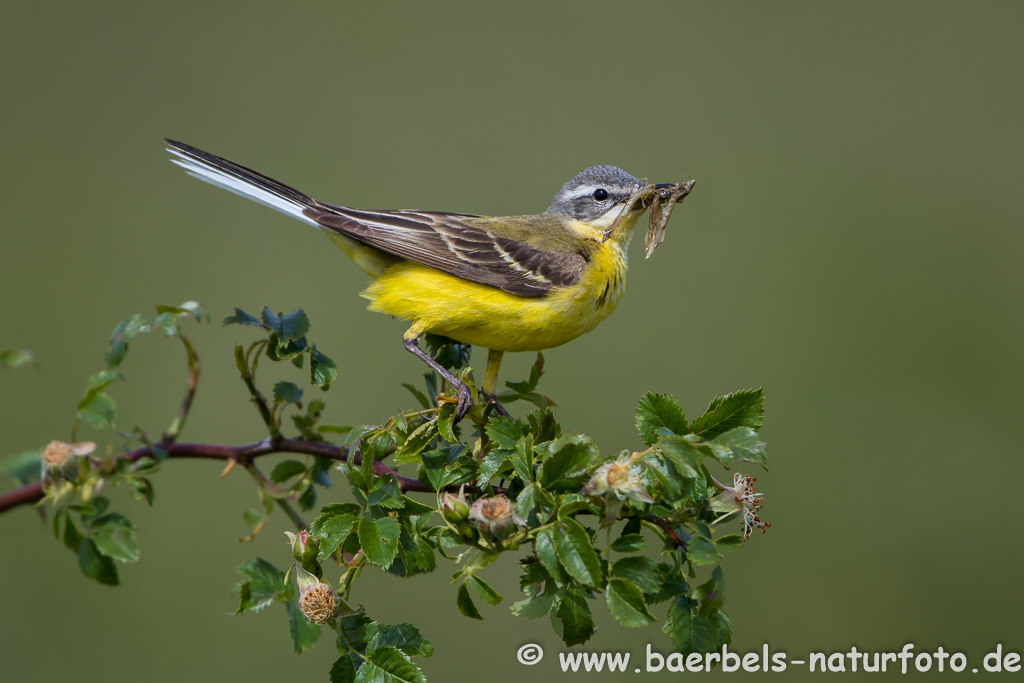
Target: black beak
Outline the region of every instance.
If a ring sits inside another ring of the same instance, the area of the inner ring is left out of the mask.
[[[676,184],[668,183],[661,183],[659,184],[655,184],[654,187],[657,190],[676,187]]]

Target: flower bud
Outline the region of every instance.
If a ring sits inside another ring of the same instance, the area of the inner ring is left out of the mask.
[[[318,555],[320,548],[320,539],[311,536],[307,531],[303,530],[297,535],[291,532],[284,532],[291,542],[294,558],[299,562],[305,564],[315,561]]]
[[[443,494],[441,498],[441,513],[445,520],[456,525],[460,522],[468,519],[470,512],[470,507],[466,502],[462,493],[457,496],[450,493]]]
[[[500,495],[490,498],[481,498],[474,502],[469,513],[469,519],[485,538],[496,540],[505,540],[514,530],[516,525],[526,525],[525,521],[518,517],[514,512],[511,501],[505,495]]]

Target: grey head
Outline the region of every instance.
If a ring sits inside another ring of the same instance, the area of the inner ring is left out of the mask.
[[[607,165],[597,165],[584,169],[569,181],[557,192],[546,212],[586,221],[594,220],[606,214],[609,210],[627,200],[635,190],[643,187],[643,183],[635,177],[618,167]]]

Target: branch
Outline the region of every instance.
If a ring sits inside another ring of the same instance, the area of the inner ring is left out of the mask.
[[[168,458],[189,458],[236,461],[243,465],[260,456],[278,453],[297,453],[341,461],[351,460],[355,466],[362,462],[357,450],[339,447],[332,444],[284,438],[276,441],[268,438],[261,441],[240,445],[205,444],[201,443],[157,443],[154,447],[166,453]],[[0,495],[0,513],[22,505],[36,503],[44,497],[42,482],[36,482]],[[374,461],[373,468],[375,475],[390,474],[394,476],[402,492],[411,491],[434,492],[416,479],[400,475],[379,461]],[[155,458],[153,447],[145,446],[118,455],[117,459],[135,462],[145,458]]]

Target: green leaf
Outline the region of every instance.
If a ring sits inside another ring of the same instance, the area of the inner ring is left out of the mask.
[[[419,535],[414,536],[406,527],[402,526],[399,542],[399,556],[389,569],[390,572],[400,576],[410,576],[433,571],[436,567],[436,558],[434,548]]]
[[[547,593],[543,595],[531,597],[527,599],[513,603],[510,607],[512,614],[516,616],[525,618],[529,620],[541,617],[549,613],[551,609],[555,596],[551,593]]]
[[[267,307],[263,308],[262,319],[265,327],[273,332],[284,342],[296,340],[306,335],[309,329],[309,323],[308,318],[302,309],[297,309],[287,314],[275,314]]]
[[[30,364],[34,364],[35,360],[32,352],[27,350],[19,350],[9,349],[0,351],[0,368],[15,368]]]
[[[116,405],[114,399],[105,393],[98,393],[92,397],[91,401],[85,405],[80,407],[77,413],[78,418],[84,420],[94,429],[99,430],[113,426]]]
[[[482,620],[483,618],[473,602],[468,590],[467,583],[463,582],[459,587],[457,597],[457,606],[459,610],[464,616],[475,619]]]
[[[308,468],[304,463],[294,460],[285,460],[276,464],[272,470],[270,476],[271,481],[276,484],[283,482],[291,478],[305,473]]]
[[[384,474],[376,480],[367,497],[366,505],[371,506],[378,505],[385,508],[392,509],[402,508],[404,504],[403,498],[396,478],[391,474]]]
[[[577,588],[570,586],[560,598],[556,611],[552,613],[552,619],[558,619],[561,623],[560,636],[567,646],[571,646],[586,643],[594,634],[595,630],[591,612],[584,596]]]
[[[284,581],[284,573],[262,558],[253,558],[238,566],[236,570],[243,576],[248,578],[254,600],[262,598],[272,598],[284,592],[286,588]],[[250,611],[257,611],[270,602],[266,601],[262,605],[250,607]]]
[[[560,434],[560,427],[551,411],[547,409],[539,409],[531,412],[527,417],[529,433],[533,434],[535,443],[540,444],[554,439]]]
[[[336,380],[338,372],[335,362],[329,358],[318,350],[315,345],[311,347],[310,356],[310,360],[311,382],[325,391],[329,389],[330,385]]]
[[[357,669],[361,667],[362,660],[358,655],[354,654],[340,656],[334,663],[330,671],[330,683],[354,683],[357,673]]]
[[[138,543],[134,525],[126,518],[118,513],[109,513],[93,520],[89,525],[92,537],[99,552],[108,557],[126,562],[136,562],[139,558]]]
[[[731,644],[731,623],[727,615],[722,611],[717,611],[709,618],[700,617],[695,610],[693,601],[684,594],[675,599],[669,608],[663,630],[670,636],[677,651],[684,655],[721,651],[722,645]]]
[[[764,411],[764,395],[760,388],[735,392],[713,399],[704,414],[694,420],[690,427],[691,432],[702,435],[706,439],[711,439],[735,427],[749,427],[756,430],[762,426]]]
[[[387,569],[397,555],[400,530],[399,523],[394,519],[389,517],[373,520],[367,517],[362,517],[359,522],[358,531],[358,539],[361,547],[368,560],[375,565],[383,569]]]
[[[355,683],[427,683],[423,673],[411,660],[407,655],[395,647],[383,646],[374,650],[358,670],[355,679]]]
[[[650,446],[658,440],[660,429],[665,428],[676,434],[686,434],[688,430],[685,416],[678,403],[672,395],[647,392],[642,397],[636,410],[636,425],[639,433],[646,446]]]
[[[764,467],[766,463],[765,443],[751,427],[738,427],[718,435],[710,443],[718,459],[724,466],[729,467],[733,461],[737,460],[753,463]]]
[[[534,444],[533,434],[528,434],[516,442],[514,450],[510,456],[510,460],[516,473],[524,483],[528,483],[533,481],[534,476],[533,472]]]
[[[381,647],[388,646],[394,647],[410,656],[431,657],[434,653],[433,647],[429,640],[423,637],[417,628],[409,624],[392,625],[382,626],[367,647],[367,653],[372,652]]]
[[[624,534],[611,543],[611,549],[620,553],[629,553],[644,550],[646,546],[642,535],[637,533],[635,534]]]
[[[669,460],[673,465],[678,476],[690,481],[702,476],[700,468],[703,461],[704,455],[694,443],[689,438],[678,436],[667,436],[660,439],[657,443],[657,450],[661,456]]]
[[[350,514],[327,514],[323,511],[311,524],[310,533],[321,541],[319,559],[322,561],[334,554],[338,548],[346,539],[352,531],[356,524],[356,518]]]
[[[559,437],[551,444],[550,449],[553,454],[540,465],[537,477],[542,486],[550,490],[577,490],[587,481],[590,466],[599,455],[596,445],[588,436],[572,434]]]
[[[616,561],[612,566],[611,572],[614,576],[628,580],[639,588],[642,593],[655,593],[661,588],[662,584],[657,575],[656,565],[654,561],[648,557],[642,556],[629,556]]]
[[[502,468],[508,460],[511,454],[508,450],[494,449],[488,453],[481,460],[477,480],[477,485],[481,487],[485,486]]]
[[[425,395],[411,384],[407,383],[403,383],[402,386],[406,388],[414,397],[423,409],[430,409],[432,406]]]
[[[438,432],[443,439],[450,443],[457,443],[458,439],[454,431],[454,421],[456,410],[456,406],[452,404],[446,404],[440,411],[437,418]]]
[[[656,620],[650,613],[639,588],[633,582],[620,578],[614,578],[609,581],[606,591],[606,599],[611,615],[619,624],[629,627],[635,627],[644,626]]]
[[[287,604],[287,610],[289,621],[289,632],[292,640],[295,653],[299,654],[313,646],[321,636],[321,629],[319,625],[309,622],[302,614],[295,600],[290,600]]]
[[[303,396],[303,390],[293,383],[285,381],[276,383],[273,389],[274,398],[276,402],[294,403],[300,401]]]
[[[66,518],[66,522],[63,539],[64,545],[70,550],[77,552],[82,542],[83,537],[72,520],[71,515],[67,513]]]
[[[502,600],[502,596],[485,581],[474,574],[468,575],[468,582],[480,598],[486,602],[496,606],[500,604]]]
[[[264,327],[264,323],[257,318],[236,307],[234,315],[225,318],[221,324],[225,326],[231,324],[254,325],[252,326]]]
[[[724,574],[720,566],[716,566],[712,572],[711,577],[701,584],[694,588],[693,595],[699,602],[698,615],[704,618],[709,618],[722,607],[725,601],[726,594]]]
[[[418,462],[420,454],[423,450],[434,438],[437,434],[438,421],[429,421],[424,423],[411,432],[395,452],[395,463],[400,465]]]
[[[687,556],[694,565],[708,565],[717,564],[719,560],[719,554],[714,544],[707,540],[700,538],[693,538],[687,545]]]
[[[720,553],[735,553],[742,549],[743,543],[742,535],[733,534],[720,537],[714,541],[715,546]]]
[[[94,541],[89,538],[83,538],[77,552],[79,565],[83,574],[87,577],[101,584],[114,586],[119,584],[119,580],[117,570],[112,559],[100,553]]]
[[[557,556],[555,530],[552,525],[539,530],[534,542],[535,552],[542,566],[560,583],[568,582],[568,577]]]
[[[492,417],[486,426],[486,431],[487,435],[496,448],[508,451],[513,450],[517,441],[523,436],[521,425],[511,418],[499,417]]]
[[[592,587],[599,587],[602,583],[601,563],[588,534],[586,530],[580,523],[573,519],[560,520],[555,524],[554,543],[559,562],[571,576],[582,584]]]

